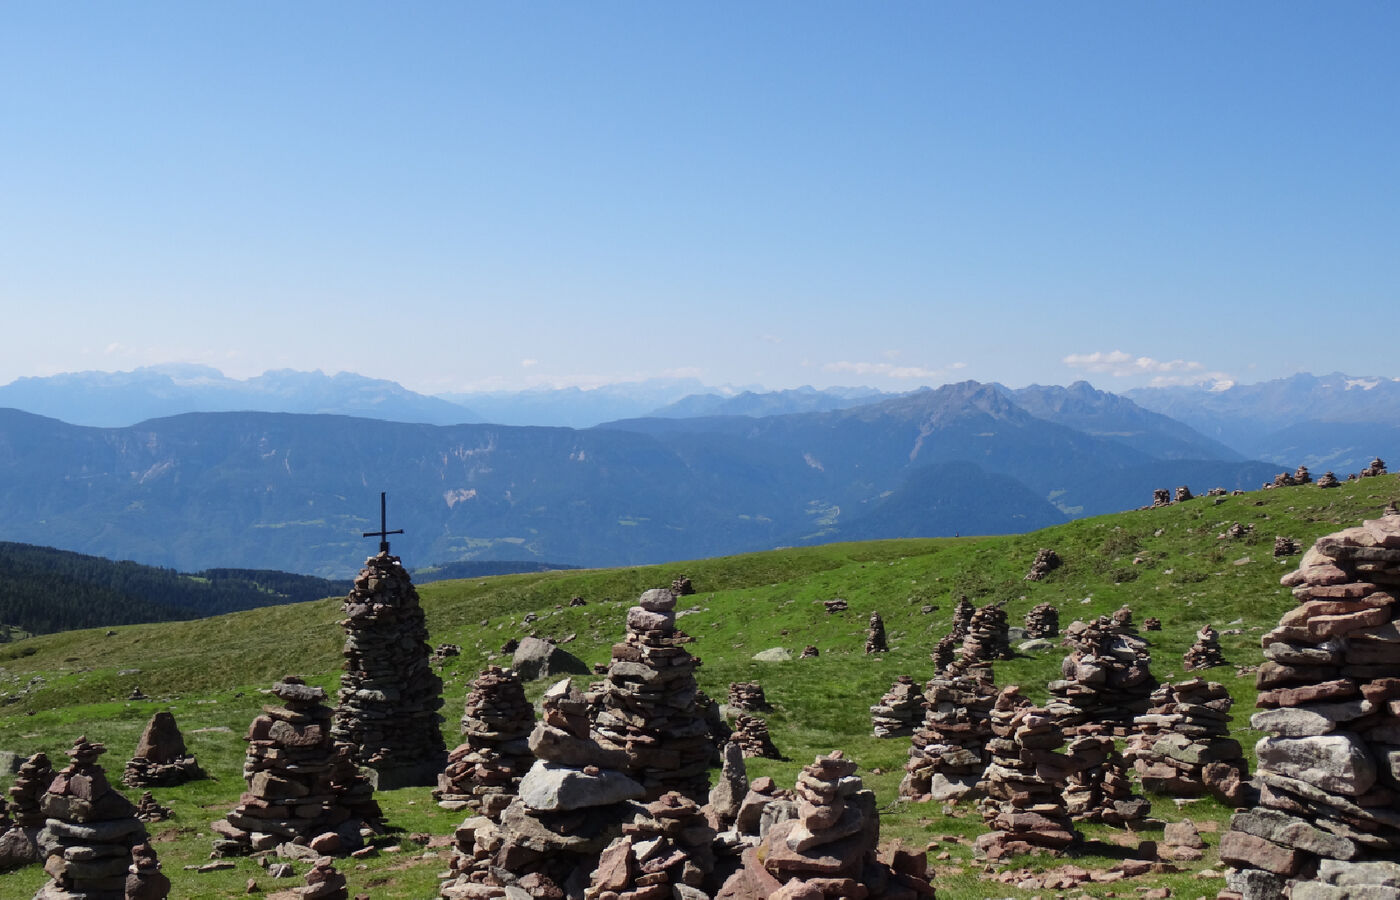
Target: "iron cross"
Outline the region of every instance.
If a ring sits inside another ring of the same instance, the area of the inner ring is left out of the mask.
[[[367,537],[376,536],[380,538],[379,551],[388,554],[389,550],[388,534],[404,534],[403,530],[399,529],[391,531],[387,529],[386,502],[386,496],[385,492],[381,492],[381,529],[377,532],[369,532],[363,533],[363,537]]]

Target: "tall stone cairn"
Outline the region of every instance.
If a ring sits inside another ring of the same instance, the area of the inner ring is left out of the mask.
[[[950,632],[941,639],[934,647],[930,654],[930,658],[933,663],[935,672],[941,674],[952,664],[956,657],[962,640]]]
[[[869,620],[865,648],[865,654],[888,652],[888,647],[885,627],[881,617],[878,612],[873,612]]]
[[[1313,480],[1306,465],[1299,465],[1295,471],[1293,478],[1294,485],[1303,485],[1311,483]]]
[[[932,800],[958,800],[974,792],[988,761],[987,744],[992,736],[991,713],[998,694],[989,668],[973,668],[963,674],[934,676],[924,689],[925,714],[922,726],[914,733],[899,793],[901,798],[924,802]]]
[[[1117,749],[1113,738],[1105,735],[1082,733],[1069,742],[1065,752],[1077,769],[1069,777],[1064,793],[1067,810],[1074,820],[1121,826],[1141,823],[1150,812],[1151,802],[1134,792],[1127,761]]]
[[[306,685],[300,677],[288,676],[272,686],[272,693],[281,703],[263,706],[263,713],[253,720],[245,737],[248,744],[242,773],[248,786],[235,809],[213,824],[215,856],[241,855],[271,849],[284,842],[307,838],[318,852],[336,852],[357,848],[362,842],[360,827],[382,819],[370,782],[355,767],[350,744],[334,741],[331,734],[332,710],[325,704],[326,694],[321,687]]]
[[[745,758],[783,759],[781,754],[772,741],[767,723],[762,717],[741,712],[736,718],[731,741],[739,746]]]
[[[899,675],[886,695],[882,696],[878,704],[871,706],[873,737],[886,738],[911,735],[922,721],[924,713],[924,699],[921,691],[912,677],[907,675]]]
[[[142,734],[133,758],[126,764],[122,782],[131,787],[174,786],[202,778],[204,774],[193,755],[188,754],[182,735],[172,713],[160,710],[152,716]]]
[[[1240,806],[1248,787],[1248,769],[1241,745],[1230,734],[1230,711],[1233,701],[1224,685],[1197,677],[1186,681],[1162,685],[1152,693],[1148,712],[1135,718],[1137,733],[1129,738],[1125,756],[1131,760],[1145,790],[1155,793],[1186,797],[1199,797],[1210,793],[1231,806]]]
[[[447,808],[468,807],[496,821],[515,796],[520,780],[535,761],[528,745],[529,736],[535,725],[535,713],[525,694],[522,680],[516,672],[493,665],[484,670],[471,684],[461,722],[464,742],[451,752],[445,769],[438,777],[438,786],[433,792],[434,799]]]
[[[684,636],[675,627],[675,595],[668,589],[653,589],[642,594],[637,605],[628,609],[626,640],[613,646],[606,678],[597,692],[589,696],[594,703],[593,734],[600,746],[627,754],[626,772],[645,787],[648,802],[673,789],[700,803],[709,790],[707,770],[716,752],[709,726],[697,705],[694,671],[700,662],[683,647]]]
[[[1386,516],[1318,539],[1302,559],[1299,568],[1281,579],[1299,601],[1262,640],[1266,661],[1256,672],[1260,692],[1252,726],[1270,734],[1257,743],[1259,806],[1236,813],[1220,845],[1221,860],[1230,866],[1225,896],[1260,900],[1288,895],[1297,900],[1395,897],[1400,874],[1400,656],[1400,516]]]
[[[1117,737],[1132,734],[1134,717],[1146,712],[1151,694],[1157,683],[1150,673],[1150,653],[1145,641],[1103,616],[1090,623],[1076,621],[1065,629],[1065,640],[1073,648],[1062,664],[1062,678],[1049,683],[1050,700],[1047,706],[1049,713],[1066,734],[1074,736],[1085,723],[1107,725]]]
[[[970,622],[959,653],[949,667],[949,672],[962,672],[995,660],[1011,658],[1008,617],[1003,602],[996,602],[976,609]]]
[[[383,790],[414,785],[434,785],[446,762],[446,746],[441,732],[442,682],[429,663],[431,654],[423,611],[409,575],[398,558],[385,551],[367,559],[343,603],[346,671],[342,674],[333,731],[336,738],[354,745],[356,762],[372,771],[376,786]]]
[[[6,821],[0,825],[0,871],[6,871],[38,861],[40,857],[37,841],[46,819],[41,807],[41,799],[54,775],[47,756],[37,752],[21,765],[8,792],[10,801],[3,817]]]
[[[991,758],[984,777],[984,798],[978,806],[990,830],[974,841],[974,854],[993,860],[1015,854],[1045,852],[1059,854],[1078,838],[1064,800],[1063,790],[1076,768],[1074,761],[1055,751],[1065,744],[1065,736],[1045,709],[1031,707],[1014,684],[998,694],[990,720],[994,736],[989,743]]]
[[[960,642],[966,637],[973,617],[977,609],[966,595],[960,595],[953,608],[951,632],[954,639]]]
[[[1189,671],[1210,668],[1225,665],[1226,661],[1219,643],[1219,633],[1207,623],[1197,633],[1196,640],[1183,656],[1183,669]]]
[[[1035,581],[1040,581],[1048,574],[1061,565],[1061,560],[1058,555],[1053,549],[1040,548],[1024,580]]]
[[[1059,636],[1059,615],[1058,610],[1052,603],[1042,602],[1031,609],[1024,618],[1026,637],[1032,639],[1049,639]]]
[[[55,776],[40,802],[47,821],[38,841],[51,880],[35,894],[35,900],[163,900],[169,892],[170,881],[161,873],[134,805],[110,784],[97,760],[106,748],[81,736],[67,752],[71,763]]]

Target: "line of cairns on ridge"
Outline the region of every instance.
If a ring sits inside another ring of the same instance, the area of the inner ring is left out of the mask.
[[[489,667],[473,682],[462,720],[464,743],[448,754],[440,729],[441,690],[417,593],[400,561],[383,541],[344,600],[345,668],[335,709],[323,690],[288,675],[247,731],[243,796],[214,826],[214,856],[260,855],[275,875],[292,871],[272,858],[313,861],[304,886],[281,893],[285,897],[348,898],[333,858],[365,854],[384,824],[374,790],[431,784],[440,803],[474,812],[459,827],[440,897],[617,900],[792,898],[932,898],[928,852],[881,842],[874,794],[863,786],[855,762],[837,750],[806,765],[791,790],[745,774],[744,758],[778,753],[759,715],[768,706],[760,683],[731,685],[735,730],[696,685],[690,639],[676,624],[676,595],[694,590],[687,580],[644,593],[627,612],[624,635],[586,688],[565,677],[546,690],[538,717],[524,694],[524,675],[556,674],[564,653],[552,646],[543,666]],[[1202,677],[1159,685],[1130,609],[1063,629],[1069,653],[1043,707],[1033,706],[1015,685],[996,686],[992,663],[1011,654],[1005,606],[958,601],[950,634],[931,652],[937,673],[921,690],[903,675],[871,710],[875,736],[912,738],[900,796],[906,802],[973,802],[988,828],[973,848],[991,862],[1024,852],[1063,854],[1081,842],[1078,821],[1127,827],[1145,821],[1151,805],[1134,791],[1133,772],[1148,791],[1184,796],[1212,794],[1238,810],[1219,850],[1230,868],[1222,898],[1315,900],[1398,896],[1400,873],[1400,676],[1400,515],[1391,507],[1383,517],[1318,540],[1284,581],[1301,601],[1263,640],[1266,662],[1257,670],[1260,771],[1250,778],[1239,743],[1229,736],[1230,694]],[[59,772],[40,753],[24,763],[11,789],[0,859],[42,861],[51,878],[35,900],[158,900],[170,892],[142,823],[163,812],[148,793],[138,808],[110,785],[97,761],[106,748],[79,737]],[[128,786],[165,786],[202,775],[168,713],[156,714],[124,775]],[[1114,877],[1160,871],[1201,856],[1204,843],[1188,821],[1168,826],[1161,846],[1145,841]],[[1182,662],[1187,671],[1224,664],[1217,634],[1207,625]],[[1043,603],[1026,614],[1025,636],[1033,642],[1059,637],[1058,609]],[[1020,877],[1020,885],[1059,890],[1091,877],[1068,867]],[[1060,564],[1054,551],[1041,550],[1026,577],[1038,581]],[[879,613],[871,615],[865,652],[888,649]]]

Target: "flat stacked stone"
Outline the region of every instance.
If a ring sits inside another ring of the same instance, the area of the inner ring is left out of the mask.
[[[1188,671],[1217,667],[1227,664],[1219,643],[1219,633],[1207,623],[1197,633],[1196,640],[1183,656],[1183,668]]]
[[[1058,610],[1052,603],[1042,602],[1031,609],[1024,618],[1026,637],[1030,639],[1049,639],[1059,636],[1059,615]]]
[[[253,720],[244,739],[248,742],[243,771],[247,787],[235,809],[211,826],[217,836],[213,848],[217,856],[238,855],[273,849],[283,842],[307,840],[320,852],[349,851],[362,845],[361,826],[379,821],[382,815],[373,797],[373,787],[355,766],[351,745],[333,740],[331,733],[332,710],[325,705],[326,693],[322,688],[305,684],[299,677],[289,676],[274,684],[271,692],[281,704],[263,706],[263,713]]]
[[[1150,811],[1151,802],[1134,792],[1127,761],[1117,749],[1113,738],[1105,735],[1082,733],[1069,742],[1065,752],[1076,770],[1070,775],[1064,794],[1067,810],[1074,820],[1120,826],[1134,825],[1144,821]]]
[[[37,892],[34,900],[162,900],[169,892],[170,882],[160,871],[148,843],[145,827],[136,816],[136,807],[110,784],[97,760],[106,748],[81,736],[67,753],[71,763],[56,775],[39,803],[47,819],[38,841],[50,881]],[[132,851],[142,846],[139,856]]]
[[[972,669],[962,674],[934,676],[924,689],[925,713],[922,725],[913,735],[903,778],[899,788],[899,797],[920,802],[956,800],[974,793],[988,762],[987,744],[992,736],[990,716],[998,693],[992,681],[991,670],[985,667]]]
[[[728,705],[735,709],[750,711],[764,711],[772,709],[766,698],[762,685],[758,682],[734,682],[729,685],[728,696]]]
[[[933,663],[935,672],[942,673],[952,664],[956,657],[960,648],[962,639],[950,632],[941,639],[934,647],[930,654],[930,658]]]
[[[1126,755],[1131,760],[1145,790],[1155,793],[1186,797],[1197,797],[1212,794],[1229,805],[1239,806],[1248,787],[1248,769],[1240,743],[1230,736],[1230,711],[1233,701],[1224,685],[1197,677],[1186,681],[1162,685],[1152,693],[1150,710],[1135,719],[1138,732],[1129,739]]]
[[[1333,471],[1329,470],[1317,479],[1316,484],[1318,488],[1333,488],[1338,487],[1342,484],[1336,477]]]
[[[888,647],[884,623],[878,612],[873,612],[869,620],[865,648],[865,654],[888,652]]]
[[[599,854],[621,834],[623,825],[646,813],[635,801],[643,798],[647,790],[624,771],[630,761],[626,750],[602,747],[590,734],[590,701],[568,678],[548,688],[542,700],[543,714],[529,737],[529,745],[537,760],[520,783],[518,794],[501,815],[498,823],[481,815],[467,818],[456,830],[456,849],[450,864],[450,876],[439,889],[443,898],[481,898],[506,897],[506,887],[516,887],[535,898],[559,900],[568,885],[569,893],[581,892],[598,863]]]
[[[949,666],[949,671],[958,672],[981,666],[995,660],[1007,659],[1011,657],[1008,619],[1003,600],[978,608],[973,615],[958,655]]]
[[[1089,623],[1076,621],[1065,629],[1065,638],[1073,650],[1062,663],[1062,679],[1050,682],[1048,711],[1066,734],[1073,735],[1086,723],[1107,725],[1116,736],[1126,736],[1133,732],[1133,718],[1147,711],[1151,692],[1157,685],[1150,672],[1150,654],[1146,642],[1106,616]]]
[[[701,890],[714,868],[715,859],[713,845],[716,832],[707,822],[701,807],[692,800],[676,792],[670,792],[645,806],[645,815],[623,826],[623,835],[612,842],[602,853],[584,895],[587,900],[645,900],[678,896],[680,885],[707,897]]]
[[[440,805],[450,809],[470,808],[496,821],[515,795],[520,780],[535,760],[527,742],[535,724],[534,709],[526,697],[522,680],[515,671],[491,665],[473,681],[466,699],[461,725],[465,741],[451,752],[433,795]]]
[[[1269,734],[1257,743],[1259,805],[1237,813],[1220,845],[1221,860],[1234,867],[1227,873],[1227,895],[1253,898],[1393,897],[1400,877],[1400,610],[1400,518],[1388,516],[1320,538],[1302,558],[1299,568],[1281,579],[1299,601],[1262,640],[1266,660],[1257,673],[1259,707],[1250,724]]]
[[[1053,549],[1042,548],[1039,549],[1030,569],[1025,577],[1025,580],[1034,581],[1042,580],[1047,574],[1060,566],[1061,561],[1058,555]]]
[[[781,754],[772,741],[767,723],[762,717],[741,713],[736,717],[731,740],[740,747],[744,758],[756,758],[782,759]]]
[[[375,786],[385,790],[414,785],[434,785],[446,762],[446,746],[441,730],[442,680],[432,669],[424,614],[411,578],[398,557],[385,550],[367,559],[343,603],[345,671],[342,675],[334,723],[335,738],[354,745],[356,763],[369,769]]]
[[[193,755],[188,754],[182,735],[172,713],[162,710],[152,716],[142,734],[134,756],[126,765],[122,782],[131,787],[174,786],[204,777],[204,773]]]
[[[675,595],[667,589],[653,589],[642,594],[637,605],[628,610],[626,639],[612,647],[612,660],[600,689],[590,697],[595,704],[592,733],[601,747],[623,751],[628,759],[624,770],[645,787],[647,800],[654,800],[672,789],[699,801],[708,793],[708,768],[716,752],[710,727],[697,706],[694,670],[700,662],[682,646],[682,635],[675,627]]]
[[[0,872],[38,862],[40,855],[37,840],[47,818],[41,807],[41,800],[55,774],[46,755],[41,752],[29,757],[20,767],[8,792],[10,800],[6,811],[8,822],[0,836]]]
[[[911,676],[899,675],[888,693],[882,696],[878,704],[870,707],[872,718],[872,732],[874,737],[883,738],[912,735],[924,718],[924,700],[922,692]]]
[[[999,693],[991,714],[992,739],[988,742],[991,758],[984,776],[984,797],[978,805],[989,830],[974,841],[975,854],[993,861],[1014,854],[1047,852],[1059,854],[1078,838],[1062,791],[1077,767],[1074,761],[1055,751],[1065,744],[1065,736],[1045,709],[1030,706],[1014,684]]]

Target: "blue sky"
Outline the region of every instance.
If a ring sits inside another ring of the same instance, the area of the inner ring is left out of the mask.
[[[13,3],[0,5],[0,296],[9,329],[0,380],[84,369],[122,370],[166,362],[202,362],[241,378],[272,368],[350,370],[427,392],[605,382],[684,373],[714,384],[862,384],[895,389],[971,378],[1017,385],[1087,379],[1108,390],[1179,379],[1257,381],[1303,371],[1399,376],[1390,324],[1400,282],[1400,7],[1392,3],[415,3]]]

